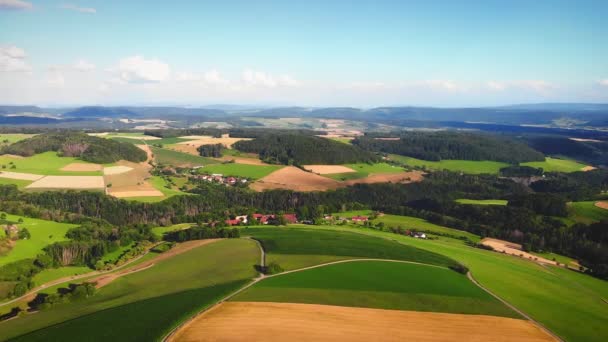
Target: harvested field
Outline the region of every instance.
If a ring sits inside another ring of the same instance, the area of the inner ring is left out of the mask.
[[[258,191],[273,189],[289,189],[297,191],[323,191],[338,188],[342,186],[340,182],[312,173],[304,171],[298,168],[291,166],[287,166],[270,174],[267,176],[257,181],[250,186],[253,190]]]
[[[221,162],[235,160],[233,161],[237,164],[254,165],[268,165],[270,164],[265,163],[259,159],[255,158],[250,158],[234,156],[224,156],[220,158],[213,158],[214,160],[221,161]]]
[[[61,171],[80,172],[85,172],[98,171],[102,170],[102,166],[98,164],[88,163],[71,163],[67,165],[60,169]]]
[[[153,160],[153,153],[149,145],[145,144],[138,144],[136,146],[146,152],[147,156],[147,158],[146,162],[141,162],[147,164],[148,162]]]
[[[523,251],[521,245],[514,243],[502,240],[490,238],[485,238],[480,242],[484,245],[492,247],[495,251],[500,252],[511,255],[517,256],[537,262],[541,263],[546,264],[556,265],[557,262],[540,257],[539,257]]]
[[[107,189],[107,193],[112,196],[120,198],[135,197],[160,197],[165,195],[147,181],[151,176],[149,172],[152,167],[148,162],[153,159],[153,153],[148,145],[135,145],[146,152],[148,157],[147,161],[139,163],[135,163],[126,161],[119,161],[114,168],[121,167],[114,170],[126,170],[127,167],[131,170],[125,172],[105,174],[104,178],[106,183],[112,185]]]
[[[0,172],[0,178],[14,179],[19,180],[24,180],[35,181],[40,179],[44,177],[43,175],[32,174],[28,173],[24,173],[10,172],[9,172],[4,171]]]
[[[208,239],[204,240],[196,240],[184,242],[177,245],[171,249],[150,260],[146,261],[135,266],[131,267],[112,273],[101,276],[90,281],[97,283],[96,287],[100,288],[110,283],[114,280],[120,277],[150,268],[159,262],[180,254],[184,253],[198,247],[221,240],[222,239]]]
[[[348,167],[341,165],[304,165],[304,168],[314,173],[321,174],[328,174],[347,173],[356,172],[356,171]]]
[[[137,136],[119,135],[112,135],[112,138],[122,138],[138,140],[146,140],[144,141],[153,140],[160,140],[161,138],[153,136],[145,136],[147,135]]]
[[[593,166],[586,166],[582,168],[581,171],[586,172],[594,170],[598,169],[597,168]]]
[[[46,176],[27,186],[26,189],[102,189],[105,187],[104,178],[101,176]]]
[[[409,183],[422,181],[424,173],[420,171],[411,171],[409,172],[391,173],[375,174],[371,174],[367,177],[359,179],[350,180],[343,182],[346,185],[362,184],[383,183],[391,182],[394,183]]]
[[[196,140],[192,140],[178,143],[177,145],[187,145],[197,147],[202,145],[213,144],[222,144],[228,148],[231,148],[233,144],[239,141],[244,140],[252,140],[248,138],[231,138],[227,136],[223,136],[220,138],[216,138],[204,136],[185,136],[180,138],[186,139],[190,139],[197,138]]]
[[[125,191],[124,188],[120,190],[122,191],[113,191],[108,194],[112,196],[118,198],[144,197],[162,197],[165,195],[160,191],[155,189],[153,190],[134,190],[130,191],[126,190]]]
[[[134,169],[133,168],[126,166],[122,165],[124,166],[119,166],[105,167],[103,170],[104,175],[112,175],[125,173],[130,171]]]
[[[595,203],[595,206],[603,209],[607,209],[608,211],[608,201],[599,201]]]
[[[481,315],[469,315],[345,307],[309,304],[236,302],[224,302],[182,326],[168,341],[344,341],[375,341],[380,339],[385,341],[555,341],[555,339],[529,321],[516,319]]]

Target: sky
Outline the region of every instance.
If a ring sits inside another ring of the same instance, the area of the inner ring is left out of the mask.
[[[608,102],[608,1],[508,0],[342,1],[338,0],[276,1],[249,0],[239,1],[82,0],[72,1],[0,0],[0,104],[19,104],[53,106],[91,105],[169,105],[196,106],[213,104],[331,106],[369,107],[407,105],[447,107],[452,106],[489,106],[522,103],[553,102]]]

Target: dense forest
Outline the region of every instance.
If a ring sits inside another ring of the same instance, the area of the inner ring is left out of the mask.
[[[435,132],[431,133],[415,132],[408,132],[400,135],[398,140],[388,140],[372,136],[364,136],[353,140],[353,144],[369,151],[395,154],[433,161],[437,161],[445,159],[476,160],[487,160],[505,162],[514,164],[523,162],[544,160],[544,155],[523,143],[510,139],[491,135],[447,132]]]
[[[40,134],[25,140],[20,141],[4,147],[0,150],[0,154],[12,154],[24,156],[30,156],[39,153],[51,151],[56,151],[59,155],[69,157],[77,157],[83,160],[96,163],[109,163],[121,160],[126,160],[134,162],[141,162],[147,159],[146,153],[132,144],[120,142],[109,139],[99,138],[82,133],[70,132],[52,133]]]
[[[541,135],[526,136],[525,138],[528,144],[533,148],[547,155],[552,155],[563,156],[586,162],[595,165],[608,165],[608,142],[591,139],[582,139],[574,140],[568,137],[561,136]]]
[[[252,140],[246,141],[240,141],[234,144],[234,148],[243,152],[254,153],[258,154],[263,161],[273,164],[295,165],[318,164],[337,164],[356,163],[360,162],[367,163],[379,161],[379,158],[371,152],[365,151],[357,147],[318,137],[299,134],[281,134],[274,133],[270,134],[264,134]]]
[[[223,144],[205,144],[207,145],[202,145],[198,147],[197,146],[197,150],[201,156],[206,157],[212,157],[217,158],[222,156],[222,152],[225,148]]]

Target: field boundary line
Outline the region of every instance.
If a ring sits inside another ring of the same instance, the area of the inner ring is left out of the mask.
[[[558,341],[563,342],[565,341],[542,324],[528,315],[524,312],[500,297],[482,285],[475,279],[470,271],[467,273],[467,277],[477,286],[516,312],[534,324],[542,330],[547,333]]]

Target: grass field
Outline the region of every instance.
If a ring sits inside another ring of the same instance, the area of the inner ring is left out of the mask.
[[[373,258],[412,261],[444,266],[453,265],[454,261],[441,255],[402,245],[391,241],[345,232],[335,232],[303,228],[266,228],[245,228],[241,230],[242,236],[251,236],[260,242],[267,253],[267,262],[277,261],[283,269],[294,269],[336,260],[358,258]],[[313,256],[310,260],[307,256]]]
[[[66,232],[71,228],[75,227],[78,225],[61,223],[12,215],[7,215],[7,220],[17,222],[21,217],[24,223],[17,223],[18,228],[27,228],[31,235],[31,239],[16,241],[15,245],[8,254],[0,257],[0,266],[19,260],[29,258],[35,258],[46,246],[55,242],[67,240],[65,237]]]
[[[0,146],[7,145],[9,145],[16,142],[27,139],[35,135],[36,134],[32,134],[10,133],[3,133],[1,134],[0,135]]]
[[[151,146],[151,149],[154,155],[154,157],[157,163],[162,164],[176,166],[200,166],[220,163],[215,160],[177,151],[161,148]]]
[[[207,306],[220,297],[235,289],[246,281],[256,276],[253,265],[259,262],[259,250],[254,242],[244,239],[230,239],[212,243],[159,262],[150,268],[118,278],[102,288],[91,298],[80,301],[58,304],[50,309],[1,323],[0,340],[4,340],[37,330],[36,334],[22,338],[29,341],[37,337],[49,340],[48,336],[57,336],[56,340],[82,340],[82,336],[74,335],[75,326],[87,327],[87,340],[102,336],[99,340],[108,340],[108,333],[115,339],[132,341],[137,340],[158,340],[175,325],[192,313]],[[181,302],[173,307],[172,300]],[[165,309],[174,310],[164,314]],[[137,317],[136,321],[127,317]],[[162,297],[175,294],[174,297]],[[77,317],[77,321],[68,321]],[[109,309],[114,311],[101,311]]]
[[[253,179],[260,179],[281,168],[283,166],[275,165],[255,165],[231,163],[227,163],[225,164],[219,164],[207,165],[204,167],[199,169],[199,173],[218,174],[222,174],[225,176],[241,177]]]
[[[447,170],[457,172],[462,172],[472,174],[481,174],[485,173],[490,174],[498,174],[501,168],[509,166],[505,163],[492,161],[478,161],[456,160],[427,161],[414,158],[397,155],[390,155],[391,159],[409,166],[425,167],[425,168],[433,170]]]
[[[358,179],[366,177],[371,174],[392,173],[399,173],[405,171],[400,167],[391,165],[387,163],[378,163],[373,164],[359,163],[355,164],[345,164],[344,166],[348,167],[356,171],[354,172],[331,174],[322,175],[330,178],[341,181],[353,179]]]
[[[443,254],[467,265],[476,279],[484,286],[537,320],[564,339],[571,341],[604,341],[608,339],[608,326],[605,319],[608,315],[608,305],[598,296],[608,294],[608,282],[595,279],[585,275],[551,266],[543,267],[531,262],[515,257],[469,247],[461,241],[441,237],[439,240],[421,240],[364,228],[356,228],[345,226],[319,226],[315,229],[347,231],[399,241],[404,244]]]
[[[583,201],[579,202],[574,202],[568,203],[569,218],[577,222],[588,224],[599,221],[608,219],[608,210],[597,207],[595,204],[596,201]]]
[[[573,160],[569,159],[561,159],[546,157],[545,161],[541,162],[531,162],[523,163],[520,165],[528,166],[536,168],[542,168],[546,172],[572,172],[579,171],[587,165],[579,163]]]
[[[20,189],[22,189],[29,185],[29,184],[33,183],[33,181],[25,180],[21,180],[4,178],[0,178],[0,185],[15,185]]]
[[[93,271],[92,269],[87,267],[81,266],[67,266],[51,269],[46,269],[39,273],[34,276],[33,280],[36,286],[42,285],[51,281],[65,277],[79,275],[88,273]]]
[[[194,224],[188,223],[180,223],[182,224],[178,224],[164,227],[156,227],[152,228],[152,232],[160,238],[162,238],[163,234],[167,233],[172,231],[179,230],[191,227]]]
[[[338,137],[334,137],[332,138],[328,138],[331,140],[350,145],[353,138]]]
[[[330,265],[293,273],[271,277],[260,282],[233,298],[234,301],[253,301],[284,302],[362,307],[388,309],[489,315],[519,318],[519,315],[475,285],[466,276],[444,268],[432,267],[424,265],[377,261],[356,261]]]
[[[463,199],[457,199],[456,202],[461,204],[480,205],[499,205],[504,206],[508,204],[508,201],[506,200],[493,199],[489,200],[483,200]]]
[[[106,262],[113,263],[125,252],[132,248],[132,244],[124,246],[121,246],[114,251],[111,252],[104,255],[101,259],[101,261]]]
[[[101,171],[74,172],[68,171],[61,171],[60,169],[71,163],[88,163],[77,158],[69,157],[59,157],[56,152],[43,152],[45,153],[36,154],[30,157],[20,158],[19,159],[6,156],[0,154],[0,166],[6,165],[6,169],[0,169],[5,171],[37,174],[42,175],[102,175]],[[15,165],[15,169],[11,169],[11,165]]]

